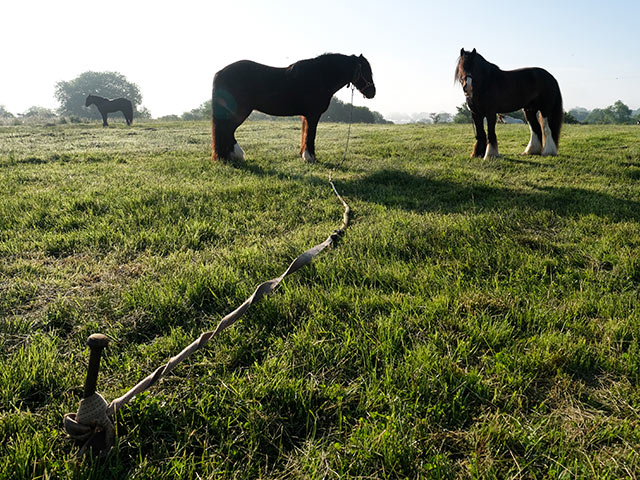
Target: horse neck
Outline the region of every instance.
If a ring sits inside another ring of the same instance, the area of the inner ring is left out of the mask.
[[[496,82],[500,81],[501,76],[504,72],[496,65],[487,61],[482,57],[482,62],[476,66],[476,70],[474,70],[474,77],[473,81],[474,89],[478,92],[486,91],[489,85],[493,84]]]
[[[324,69],[324,74],[328,85],[332,91],[333,94],[352,81],[356,67],[356,61],[355,57],[338,54],[334,54],[332,57],[332,64],[330,68]]]
[[[482,59],[481,68],[483,76],[487,78],[498,75],[504,72],[496,65],[492,63],[487,61],[483,57]]]

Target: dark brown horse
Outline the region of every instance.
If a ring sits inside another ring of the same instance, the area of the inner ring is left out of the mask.
[[[244,159],[244,153],[235,140],[235,131],[254,109],[270,115],[283,116],[300,115],[302,119],[302,135],[300,153],[307,162],[315,162],[315,139],[318,122],[322,113],[326,111],[334,93],[351,82],[366,98],[374,98],[376,91],[369,62],[361,55],[324,54],[316,58],[299,61],[285,68],[277,68],[246,60],[238,61],[220,70],[214,77],[212,95],[212,159]]]
[[[499,156],[495,127],[497,114],[511,112],[522,108],[531,131],[531,138],[523,154],[557,155],[559,138],[563,117],[562,97],[556,79],[548,72],[541,68],[524,68],[516,70],[506,71],[487,61],[474,49],[470,52],[461,48],[454,79],[461,84],[474,122],[476,140],[471,157],[487,157]],[[487,118],[487,136],[484,130],[484,118]]]
[[[104,127],[108,126],[107,119],[107,115],[114,112],[121,111],[125,118],[127,125],[131,125],[133,118],[133,107],[130,100],[123,98],[119,98],[111,100],[94,95],[89,95],[85,102],[85,106],[88,107],[93,104],[97,107],[102,117]]]

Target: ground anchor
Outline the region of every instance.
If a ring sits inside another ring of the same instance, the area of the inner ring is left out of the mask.
[[[90,451],[95,456],[105,456],[113,445],[115,437],[115,428],[107,413],[108,402],[96,391],[97,381],[102,351],[109,344],[109,338],[102,334],[92,334],[87,341],[90,351],[89,363],[84,388],[83,398],[80,403],[77,413],[66,414],[64,418],[64,427],[66,431],[81,447],[77,456],[81,456]]]

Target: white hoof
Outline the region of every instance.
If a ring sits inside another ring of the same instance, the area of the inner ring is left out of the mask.
[[[489,143],[486,148],[484,159],[486,160],[490,158],[495,158],[500,157],[497,146],[495,147],[490,143]]]
[[[542,150],[542,144],[540,140],[537,135],[531,130],[531,136],[530,141],[523,153],[523,154],[528,155],[537,155],[541,154]]]
[[[541,154],[544,156],[556,156],[558,153],[558,149],[553,138],[552,133],[549,126],[548,119],[543,117],[544,129],[544,147]]]
[[[244,152],[240,146],[236,143],[233,150],[230,155],[230,160],[239,161],[244,161]]]

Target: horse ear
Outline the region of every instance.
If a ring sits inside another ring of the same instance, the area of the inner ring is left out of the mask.
[[[460,56],[464,56],[465,50],[464,52],[464,48],[461,48],[460,52]]]
[[[476,53],[476,49],[474,48],[471,53],[475,55]]]

